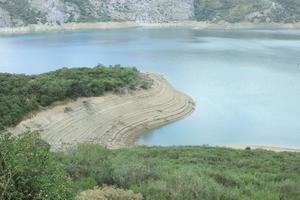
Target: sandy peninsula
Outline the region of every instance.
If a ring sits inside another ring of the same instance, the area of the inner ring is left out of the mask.
[[[114,94],[108,94],[98,97],[84,98],[80,98],[74,101],[48,109],[39,113],[32,118],[22,122],[16,127],[9,131],[17,135],[22,133],[27,130],[33,131],[38,130],[42,131],[41,138],[49,143],[54,151],[60,150],[70,145],[85,142],[101,144],[109,148],[118,148],[132,146],[136,144],[137,137],[146,131],[181,119],[191,114],[195,109],[195,104],[192,98],[173,88],[162,76],[152,73],[146,73],[153,81],[151,88],[145,90],[141,89],[125,94],[120,95]]]
[[[181,22],[155,23],[122,22],[106,22],[84,23],[68,23],[60,25],[54,25],[34,24],[26,26],[18,27],[8,27],[0,28],[0,35],[11,34],[39,33],[48,32],[53,32],[76,31],[99,30],[110,29],[138,28],[183,28],[200,29],[198,30],[207,29],[262,29],[300,29],[300,23],[248,23],[250,22],[232,23],[223,22],[215,23],[204,22],[192,21],[185,21]]]

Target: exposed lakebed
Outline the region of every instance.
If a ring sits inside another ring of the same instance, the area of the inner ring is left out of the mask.
[[[121,30],[108,30],[84,32],[52,33],[34,34],[7,36],[0,36],[0,71],[4,72],[29,74],[49,71],[64,67],[94,66],[99,63],[107,65],[116,64],[135,66],[143,71],[150,71],[162,74],[176,88],[190,95],[197,102],[197,110],[189,117],[180,121],[150,132],[140,138],[140,143],[150,145],[199,145],[206,144],[213,145],[252,144],[300,148],[300,66],[300,30],[202,30],[180,29],[123,29]]]

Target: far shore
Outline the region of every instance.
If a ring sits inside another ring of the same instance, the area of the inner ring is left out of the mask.
[[[188,28],[200,30],[209,29],[218,29],[222,30],[231,29],[300,29],[300,23],[291,23],[287,24],[281,23],[250,23],[246,22],[238,23],[224,23],[226,22],[218,23],[199,22],[193,21],[188,21],[184,22],[180,22],[158,23],[148,23],[126,22],[107,22],[85,23],[68,23],[61,25],[45,25],[35,24],[22,27],[8,27],[0,28],[0,35],[11,34],[20,34],[33,33],[54,32],[73,31],[96,30],[114,29],[143,28]]]
[[[258,145],[227,145],[223,146],[219,146],[217,147],[222,147],[234,149],[244,149],[248,148],[253,149],[259,149],[271,151],[276,152],[296,152],[300,153],[300,149],[287,148],[283,147],[266,146]]]

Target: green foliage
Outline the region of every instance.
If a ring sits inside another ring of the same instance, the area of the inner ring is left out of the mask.
[[[215,22],[224,21],[232,23],[241,22],[272,22],[289,23],[300,22],[300,2],[296,0],[238,0],[194,0],[195,16],[196,20],[201,21],[206,21]],[[252,14],[255,14],[248,18],[245,17]]]
[[[88,190],[81,193],[80,194],[76,199],[77,200],[142,200],[143,198],[141,194],[135,194],[135,193],[131,191],[127,191],[120,189],[119,189],[112,187],[104,186],[106,187],[98,188],[97,187],[92,190]]]
[[[86,180],[90,183],[94,182],[94,185],[85,185],[84,189],[92,188],[97,185],[114,185],[127,190],[131,190],[137,193],[141,193],[146,200],[196,200],[200,199],[205,200],[276,200],[280,199],[285,200],[299,200],[300,192],[300,153],[278,153],[260,150],[235,150],[222,148],[202,147],[151,147],[147,148],[143,147],[115,150],[108,150],[96,145],[81,145],[77,148],[73,148],[64,153],[56,154],[65,166],[69,174],[77,174],[73,177],[74,185],[82,184],[82,180]],[[80,169],[81,173],[70,171],[70,167],[76,169]],[[81,169],[87,169],[86,173]]]
[[[31,7],[27,0],[9,0],[2,2],[0,0],[0,7],[3,8],[10,13],[11,17],[14,19],[19,19],[23,20],[25,24],[37,24],[38,22],[45,23],[46,21],[46,19],[45,14],[41,14],[41,13],[37,11],[32,8]]]
[[[195,15],[197,20],[202,21],[218,21],[222,20],[233,23],[237,22],[246,21],[245,16],[251,13],[256,12],[261,12],[266,9],[271,7],[271,0],[250,0],[252,1],[246,0],[196,0],[194,4],[195,6]]]
[[[74,110],[70,107],[65,107],[64,110],[65,113],[68,113],[73,111]]]
[[[299,0],[194,0],[194,7],[195,19],[199,21],[204,21],[215,22],[224,21],[232,23],[243,22],[266,22],[291,23],[300,22],[300,4]],[[64,21],[67,22],[87,22],[110,21],[114,21],[119,20],[111,18],[104,8],[107,4],[107,0],[98,1],[99,8],[97,10],[90,1],[84,0],[62,0],[63,3],[70,3],[78,9],[78,13],[69,13],[69,18]],[[42,13],[33,8],[30,1],[26,0],[7,0],[0,3],[0,7],[9,12],[16,25],[18,20],[22,20],[25,24],[32,24],[45,23],[47,22],[46,15],[48,13]]]
[[[280,12],[277,12],[273,14],[274,20],[276,22],[285,22],[287,23],[300,22],[300,1],[296,0],[277,0],[275,1],[281,5],[282,5],[283,9],[280,10]]]
[[[107,67],[100,65],[94,68],[73,68],[71,69],[65,68],[52,72],[32,76],[23,75],[0,73],[0,130],[5,126],[13,126],[19,123],[24,117],[30,113],[38,110],[42,106],[48,106],[57,101],[62,101],[71,98],[97,96],[101,95],[105,92],[110,91],[117,92],[125,88],[132,90],[142,86],[145,78],[136,68],[125,68],[118,65]]]
[[[112,153],[107,149],[98,145],[92,144],[81,144],[76,147],[69,149],[69,151],[58,154],[58,156],[64,164],[66,172],[70,175],[75,182],[74,188],[81,189],[89,189],[90,184],[98,185],[102,185],[103,183],[110,184],[112,183],[111,170],[112,172],[112,166],[111,162],[109,158]]]
[[[88,22],[105,21],[110,21],[111,19],[107,14],[100,12],[102,11],[98,11],[95,13],[93,13],[93,5],[89,2],[91,1],[81,0],[62,0],[65,2],[74,4],[79,8],[80,14],[79,18],[76,21],[72,15],[68,20],[68,22]],[[96,14],[98,15],[95,15]]]
[[[0,200],[63,200],[72,199],[74,195],[71,190],[71,184],[70,180],[66,175],[60,164],[54,159],[51,153],[49,153],[49,146],[39,140],[38,133],[26,134],[22,136],[18,139],[3,131],[0,135]]]
[[[279,200],[298,200],[300,195],[300,153],[278,153],[260,150],[235,150],[222,148],[202,147],[140,147],[116,150],[110,150],[95,144],[81,144],[64,152],[50,153],[49,146],[39,140],[37,133],[23,135],[19,140],[6,133],[2,133],[0,139],[0,199],[7,200],[41,200],[72,199],[82,191],[86,191],[79,195],[77,199],[141,199],[142,196],[133,192],[142,194],[146,200],[196,200],[200,199],[205,200]],[[114,185],[112,188],[102,185]]]

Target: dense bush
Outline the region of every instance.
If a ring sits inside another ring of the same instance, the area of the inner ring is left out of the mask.
[[[74,195],[71,189],[71,183],[70,178],[67,177],[60,163],[57,162],[49,151],[49,146],[40,141],[37,133],[25,134],[18,139],[10,135],[9,133],[1,132],[0,135],[0,200],[63,200],[72,199]]]
[[[199,200],[262,200],[299,200],[300,192],[300,153],[278,153],[260,150],[234,150],[221,148],[203,147],[140,147],[116,150],[109,150],[96,144],[81,144],[64,152],[50,153],[48,145],[38,139],[38,133],[24,135],[18,139],[7,133],[1,133],[0,142],[0,199],[7,200],[71,200],[80,193],[79,200],[92,199],[114,199],[125,200],[142,198],[141,193],[146,200]]]
[[[81,193],[80,194],[77,198],[76,200],[142,200],[143,198],[141,194],[135,194],[135,193],[131,191],[126,191],[121,189],[113,188],[115,187],[110,187],[104,186],[106,187],[99,188],[95,188],[92,190],[88,190]]]
[[[146,200],[199,200],[262,200],[299,200],[300,192],[300,153],[277,153],[260,150],[234,150],[221,148],[203,147],[143,147],[115,150],[108,150],[97,145],[90,145],[86,144],[70,149],[63,153],[56,153],[70,175],[75,174],[73,177],[74,185],[79,190],[91,188],[95,186],[112,185],[142,194]]]
[[[69,149],[69,151],[57,155],[58,157],[64,165],[66,171],[75,182],[73,186],[76,190],[80,190],[89,189],[91,185],[93,186],[105,184],[112,184],[112,179],[111,174],[112,168],[112,164],[110,160],[110,156],[112,155],[111,151],[101,146],[93,144],[81,144],[76,147]]]
[[[125,90],[135,89],[138,87],[146,87],[149,81],[135,68],[126,68],[118,66],[112,66],[107,68],[100,65],[94,68],[73,68],[71,69],[65,68],[52,72],[32,76],[14,74],[0,73],[0,130],[4,128],[4,126],[12,126],[18,123],[29,113],[37,110],[42,106],[48,106],[57,101],[62,101],[69,98],[97,96],[101,95],[105,92],[109,91],[118,92]]]

